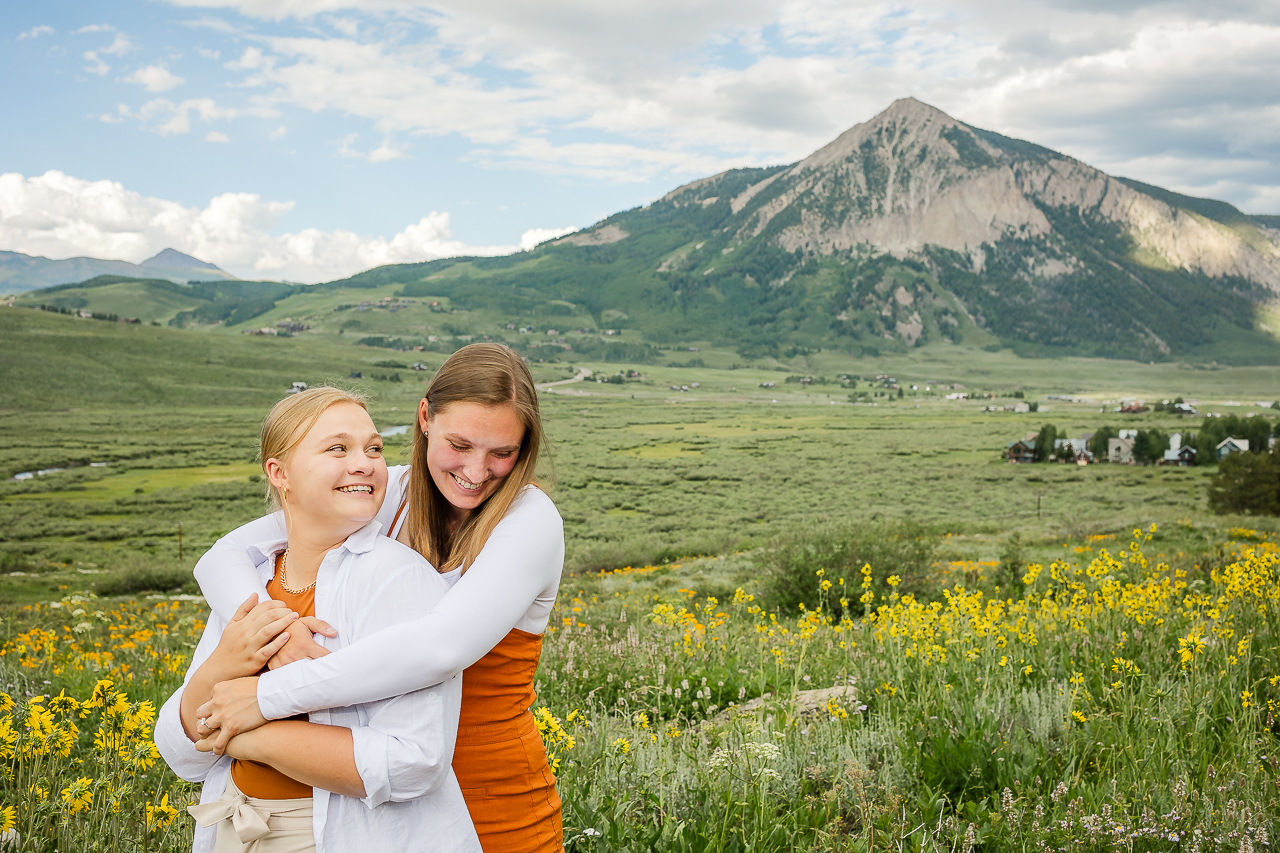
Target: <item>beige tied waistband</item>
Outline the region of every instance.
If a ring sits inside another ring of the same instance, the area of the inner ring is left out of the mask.
[[[219,799],[207,803],[188,806],[188,811],[201,827],[209,827],[229,818],[241,844],[251,845],[274,830],[310,830],[312,819],[312,798],[288,799],[263,799],[248,797],[238,790],[228,777],[227,789]]]

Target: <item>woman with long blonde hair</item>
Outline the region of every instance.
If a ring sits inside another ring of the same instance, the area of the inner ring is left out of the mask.
[[[168,764],[184,779],[204,782],[200,805],[189,808],[199,825],[194,838],[195,853],[332,853],[357,849],[480,852],[480,846],[450,762],[462,698],[458,677],[427,689],[401,692],[375,701],[317,710],[308,716],[272,722],[229,739],[222,757],[214,753],[205,736],[211,731],[198,709],[220,680],[256,673],[283,644],[285,625],[319,616],[336,626],[342,635],[325,641],[336,650],[387,625],[409,621],[441,600],[449,588],[420,554],[380,534],[375,518],[383,503],[388,475],[380,438],[361,398],[338,388],[316,388],[278,402],[263,423],[259,454],[273,504],[282,509],[284,533],[245,548],[257,578],[278,601],[251,594],[229,620],[212,613],[183,683],[158,714],[154,741]]]
[[[411,465],[390,468],[387,498],[377,518],[385,534],[413,547],[453,586],[439,604],[418,619],[388,628],[327,655],[303,626],[289,627],[294,637],[272,661],[282,665],[263,675],[221,682],[199,711],[210,730],[206,746],[221,751],[234,737],[271,719],[403,694],[463,674],[462,707],[453,765],[485,853],[539,853],[562,850],[561,804],[530,709],[542,638],[556,597],[564,556],[563,525],[552,501],[533,483],[543,436],[536,391],[528,368],[514,351],[502,345],[483,343],[460,348],[440,367],[420,405]],[[220,540],[198,563],[195,574],[213,610],[229,617],[250,594],[267,594],[244,557],[245,545],[280,529],[281,519],[275,514],[243,526]]]

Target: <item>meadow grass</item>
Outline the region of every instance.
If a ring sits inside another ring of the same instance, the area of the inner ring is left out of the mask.
[[[955,535],[948,546],[956,559],[998,559],[1011,532],[1019,531],[1030,556],[1045,556],[1061,536],[1113,531],[1140,522],[1202,517],[1208,468],[1148,468],[1117,466],[1008,465],[999,456],[1005,445],[1046,421],[1046,416],[981,412],[974,403],[934,403],[913,407],[835,406],[803,399],[783,405],[695,400],[662,406],[645,399],[547,394],[543,402],[551,442],[542,478],[565,518],[570,574],[755,547],[778,535],[809,530],[824,523],[911,519]],[[263,406],[215,408],[85,408],[77,411],[0,413],[0,466],[10,472],[74,465],[63,471],[22,481],[0,482],[0,601],[47,600],[52,579],[76,589],[99,574],[186,567],[221,534],[263,512],[263,491],[252,459]],[[1174,429],[1186,422],[1161,414],[1120,421],[1080,406],[1052,413],[1054,424],[1074,435],[1106,423]],[[418,389],[382,397],[372,409],[380,428],[414,420]],[[405,462],[410,435],[389,437],[388,461]]]
[[[640,364],[641,379],[560,386],[541,395],[551,446],[542,477],[566,521],[567,570],[538,675],[538,719],[559,773],[569,850],[1263,850],[1277,835],[1277,520],[1207,516],[1204,486],[1213,469],[1005,464],[999,452],[1045,422],[1072,436],[1106,425],[1174,431],[1199,424],[1157,413],[1123,418],[1096,404],[1044,400],[1046,393],[1161,397],[1261,400],[1277,396],[1275,369],[1013,359],[1009,354],[930,347],[894,358],[853,362],[828,352],[743,366],[732,353],[699,347],[706,368]],[[0,406],[0,474],[71,465],[44,477],[0,483],[0,677],[13,704],[0,699],[0,829],[12,819],[27,849],[186,850],[192,829],[180,810],[195,794],[147,755],[144,721],[179,682],[204,619],[203,603],[177,597],[195,557],[221,533],[260,514],[264,498],[252,460],[259,421],[289,381],[334,379],[373,390],[379,427],[412,424],[426,375],[404,371],[402,381],[345,379],[353,368],[389,376],[379,360],[438,362],[443,356],[351,347],[331,330],[313,338],[267,339],[108,324],[34,312],[0,313],[8,347],[0,371],[11,393]],[[853,404],[834,376],[860,374],[859,392],[886,393],[865,381],[876,374],[1039,396],[1050,411],[1028,414],[981,411],[988,401],[945,401],[936,389]],[[582,364],[533,365],[538,382],[568,378]],[[906,534],[927,545],[920,558],[884,543]],[[786,368],[825,376],[828,384],[785,383]],[[408,435],[389,438],[389,461],[405,462]],[[671,363],[695,357],[669,346]],[[609,376],[619,365],[585,364]]]
[[[1153,527],[1084,540],[1055,562],[1028,564],[1014,589],[1004,590],[979,566],[966,567],[971,584],[942,585],[956,567],[939,561],[931,595],[901,595],[894,575],[868,566],[850,581],[815,572],[816,599],[792,612],[770,612],[742,585],[720,598],[695,587],[723,589],[758,572],[760,555],[750,553],[620,569],[568,579],[553,616],[537,681],[536,715],[560,782],[568,850],[642,851],[1031,850],[1264,850],[1280,830],[1278,780],[1280,537],[1252,528],[1232,528],[1220,552],[1180,563],[1159,561],[1152,552],[1201,533],[1186,523],[1169,532]],[[144,736],[158,702],[177,686],[202,626],[203,605],[185,600],[116,601],[74,595],[57,602],[9,609],[0,663],[8,699],[0,696],[1,823],[19,827],[25,849],[183,849],[192,828],[180,812],[196,791],[163,771]]]

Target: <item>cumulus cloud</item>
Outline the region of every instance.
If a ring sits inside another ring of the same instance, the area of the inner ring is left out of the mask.
[[[47,25],[39,25],[33,27],[29,30],[18,35],[18,40],[35,39],[43,35],[51,35],[55,33],[55,29]]]
[[[275,234],[277,219],[293,210],[295,203],[264,200],[253,193],[224,193],[200,208],[139,194],[114,181],[88,181],[56,171],[29,178],[17,173],[0,174],[0,244],[10,250],[56,258],[85,255],[138,262],[169,246],[218,265],[242,277],[314,282],[341,278],[381,264],[416,262],[457,255],[501,255],[525,249],[575,229],[529,229],[516,245],[473,246],[454,239],[448,212],[432,211],[390,238],[311,228]]]
[[[205,137],[205,141],[216,143],[229,143],[230,139],[225,133],[218,131],[209,131]]]
[[[596,4],[567,0],[169,0],[176,5],[234,10],[249,20],[273,21],[269,35],[246,35],[247,49],[226,67],[265,102],[363,119],[379,135],[456,135],[472,143],[472,160],[492,167],[532,169],[610,180],[663,180],[702,174],[707,168],[797,160],[898,97],[913,95],[971,123],[1041,142],[1112,171],[1154,156],[1177,163],[1168,171],[1134,176],[1194,191],[1233,189],[1232,200],[1267,199],[1279,183],[1280,95],[1271,83],[1280,72],[1280,6],[1258,0],[1205,4],[1184,0],[988,3],[983,0],[916,0],[908,7],[876,0],[656,0],[646,3]],[[1224,174],[1177,182],[1201,160],[1231,161],[1246,171],[1237,183]]]
[[[127,82],[136,83],[143,86],[147,91],[156,92],[168,91],[185,83],[185,79],[172,73],[168,68],[161,64],[153,64],[138,69],[123,79]]]
[[[526,230],[521,236],[519,246],[522,251],[530,251],[541,243],[561,237],[579,230],[574,227],[564,227],[562,228],[535,228]]]

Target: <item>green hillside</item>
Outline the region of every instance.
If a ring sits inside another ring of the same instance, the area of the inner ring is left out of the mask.
[[[244,321],[269,308],[292,291],[290,286],[272,282],[249,282],[236,280],[201,282],[182,284],[163,279],[148,279],[103,275],[78,283],[59,285],[32,291],[15,298],[15,304],[31,307],[41,305],[62,309],[137,319],[144,323],[157,322],[182,326]]]
[[[78,318],[50,312],[0,308],[0,381],[5,409],[47,409],[86,405],[249,405],[266,406],[278,399],[293,381],[317,382],[346,380],[352,371],[368,372],[379,353],[329,345],[321,340],[303,342],[287,338],[196,335],[182,330]]]

